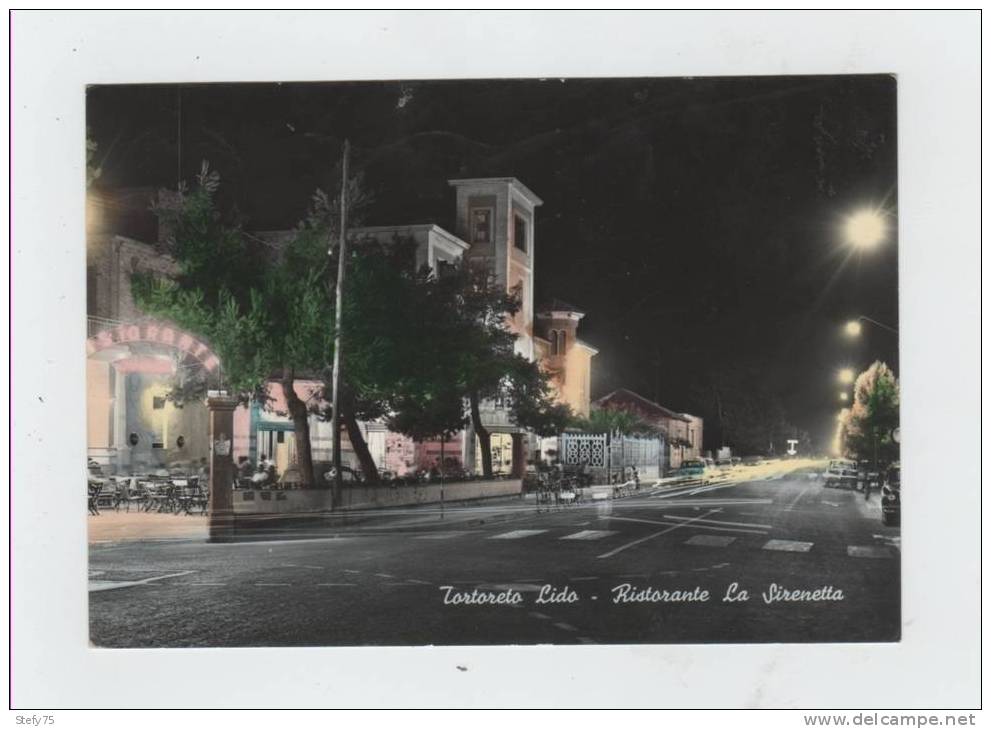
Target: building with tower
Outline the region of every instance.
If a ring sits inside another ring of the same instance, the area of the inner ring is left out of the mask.
[[[100,230],[91,230],[89,251],[90,391],[90,455],[126,467],[139,457],[151,467],[200,458],[206,448],[200,433],[206,422],[197,406],[175,409],[163,396],[177,370],[172,350],[155,341],[125,341],[133,325],[159,333],[168,323],[149,321],[134,307],[129,278],[135,271],[153,271],[167,277],[175,272],[156,219],[148,211],[152,200],[162,200],[168,193],[144,190],[122,191],[106,196],[105,207],[116,212],[103,217]],[[434,224],[386,225],[356,228],[349,231],[356,244],[370,240],[385,244],[401,238],[415,242],[415,265],[434,269],[466,259],[490,272],[495,281],[521,296],[521,308],[509,323],[516,336],[515,351],[549,372],[559,400],[569,405],[577,415],[589,415],[591,360],[597,350],[578,339],[578,326],[585,312],[556,299],[535,312],[534,295],[535,212],[543,201],[515,177],[449,179],[455,194],[454,233]],[[417,442],[387,431],[382,423],[362,423],[370,452],[379,468],[399,475],[452,461],[470,472],[479,470],[481,459],[472,426],[445,442]],[[254,460],[264,453],[283,471],[294,461],[293,423],[286,415],[278,386],[269,387],[270,405],[263,408],[257,403],[239,407],[234,414],[233,455]],[[491,434],[494,470],[519,475],[536,441],[515,424],[498,401],[481,403],[481,420]],[[329,460],[332,437],[327,422],[311,417],[311,442],[315,461]],[[276,255],[287,238],[285,232],[259,232],[252,234]],[[317,397],[322,383],[300,378],[296,390],[303,400]],[[141,391],[126,400],[121,391],[125,370]],[[341,445],[346,461],[353,453],[345,436]],[[113,333],[113,347],[100,344]],[[127,441],[136,432],[139,442],[135,447]],[[144,350],[154,351],[155,361],[149,360]],[[180,349],[178,357],[196,356]],[[126,368],[141,367],[136,375]]]

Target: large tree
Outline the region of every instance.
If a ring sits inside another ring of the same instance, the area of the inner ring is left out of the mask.
[[[333,204],[320,194],[314,211],[280,249],[245,233],[239,221],[222,214],[215,199],[221,178],[204,163],[193,189],[180,188],[177,198],[155,209],[168,234],[168,251],[178,264],[178,274],[168,280],[136,273],[132,286],[137,304],[147,313],[170,320],[207,341],[220,358],[224,385],[243,399],[267,399],[267,382],[278,381],[295,429],[298,462],[303,486],[312,486],[315,482],[309,433],[309,418],[316,401],[305,402],[294,389],[298,375],[320,372],[330,360],[333,345],[332,314],[328,292],[325,223],[318,223]]]
[[[514,350],[519,334],[510,323],[521,309],[520,290],[506,290],[490,273],[467,260],[455,266],[447,267],[434,279],[438,302],[437,336],[451,345],[441,370],[443,378],[451,378],[467,407],[466,417],[471,423],[480,447],[483,476],[492,477],[491,433],[482,418],[484,401],[499,401],[515,425],[545,435],[562,430],[571,417],[570,409],[556,402],[547,375],[538,364],[523,357]]]
[[[451,432],[460,428],[462,422],[457,418],[458,402],[451,378],[444,378],[443,361],[448,355],[443,342],[437,341],[437,321],[442,317],[434,290],[436,283],[430,271],[415,268],[415,244],[410,239],[397,238],[384,244],[373,240],[356,240],[351,247],[343,296],[340,415],[366,480],[378,482],[378,472],[360,426],[361,421],[384,420],[393,430],[421,439]]]
[[[900,393],[897,378],[884,362],[876,361],[856,378],[854,389],[854,402],[841,423],[844,430],[846,453],[856,458],[877,462],[889,462],[897,460],[899,447],[894,438],[894,433],[899,424]]]

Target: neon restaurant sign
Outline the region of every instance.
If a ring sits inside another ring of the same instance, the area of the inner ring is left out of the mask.
[[[87,339],[87,356],[119,345],[131,343],[150,343],[171,347],[198,360],[207,371],[212,372],[219,366],[220,360],[206,345],[188,333],[171,326],[158,323],[146,323],[142,324],[123,324],[114,328],[105,330]]]

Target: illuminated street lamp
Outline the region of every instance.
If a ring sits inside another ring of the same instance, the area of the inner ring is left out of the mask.
[[[866,209],[855,213],[847,219],[844,229],[845,236],[848,243],[856,248],[863,250],[873,248],[884,239],[887,231],[887,226],[882,213],[876,210]]]
[[[858,337],[862,332],[863,328],[861,322],[865,321],[870,323],[893,334],[898,335],[898,331],[896,328],[889,326],[869,317],[864,316],[860,316],[855,319],[847,322],[844,326],[844,330],[847,335],[851,337]]]
[[[848,394],[845,392],[841,392],[839,395],[839,399],[845,403],[848,399]]]
[[[854,382],[855,377],[855,373],[853,369],[849,368],[844,368],[838,371],[838,379],[840,383],[845,384],[850,384]]]

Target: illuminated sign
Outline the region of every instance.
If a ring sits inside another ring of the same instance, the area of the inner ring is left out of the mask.
[[[207,371],[212,371],[219,366],[220,360],[205,344],[189,334],[172,326],[156,323],[145,323],[143,324],[124,324],[112,329],[102,331],[87,340],[87,351],[88,355],[122,344],[142,342],[169,346],[197,359]]]

